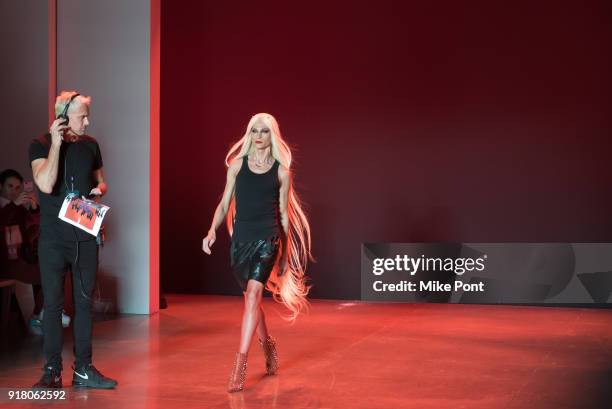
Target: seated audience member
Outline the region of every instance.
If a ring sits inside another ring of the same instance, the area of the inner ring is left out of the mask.
[[[23,177],[16,171],[12,169],[6,169],[0,173],[0,278],[6,278],[15,279],[25,283],[33,285],[35,300],[34,316],[30,322],[32,326],[36,326],[36,320],[40,316],[42,305],[42,291],[40,291],[40,273],[37,261],[37,244],[39,232],[39,208],[34,191],[24,191],[24,184]],[[40,321],[37,328],[29,328],[35,333],[39,333]]]

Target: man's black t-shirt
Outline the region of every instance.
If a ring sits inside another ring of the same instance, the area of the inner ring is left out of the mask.
[[[77,191],[80,196],[87,196],[97,185],[93,178],[93,172],[103,167],[101,154],[98,143],[92,136],[80,136],[77,142],[63,141],[60,149],[57,179],[50,195],[39,191],[41,218],[41,240],[50,239],[58,239],[70,241],[82,241],[94,239],[95,237],[65,222],[58,218],[63,201],[68,191]],[[51,135],[48,133],[31,141],[29,149],[29,157],[30,163],[36,159],[48,157],[51,144]]]

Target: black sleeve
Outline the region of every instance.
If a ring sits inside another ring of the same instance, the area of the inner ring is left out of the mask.
[[[98,143],[96,143],[95,148],[94,171],[102,168],[103,166],[103,162],[100,148]]]
[[[40,138],[35,138],[31,143],[29,147],[29,167],[31,167],[31,162],[37,159],[43,158],[47,158],[49,153],[49,147],[42,142]]]

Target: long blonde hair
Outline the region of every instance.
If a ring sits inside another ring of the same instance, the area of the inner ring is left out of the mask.
[[[287,208],[289,225],[287,241],[288,247],[288,259],[285,273],[279,277],[279,264],[277,260],[266,286],[272,293],[275,300],[282,303],[292,312],[287,319],[293,322],[300,312],[308,308],[308,302],[306,298],[310,288],[306,283],[305,272],[309,258],[312,261],[311,248],[311,238],[309,222],[302,208],[300,201],[291,184],[288,194]],[[259,119],[271,130],[271,154],[280,164],[290,171],[292,156],[289,146],[282,138],[278,123],[272,115],[265,113],[260,113],[253,116],[249,122],[244,136],[232,146],[226,156],[225,163],[228,167],[233,160],[239,158],[246,160],[252,146],[251,129]],[[228,232],[233,235],[233,224],[236,212],[234,195],[232,197],[226,218]]]

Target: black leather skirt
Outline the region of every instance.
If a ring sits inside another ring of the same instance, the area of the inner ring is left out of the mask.
[[[243,290],[246,290],[248,280],[252,279],[260,282],[265,285],[271,273],[277,258],[280,246],[280,237],[274,236],[269,238],[246,242],[238,242],[232,241],[230,249],[231,268],[236,279]]]

